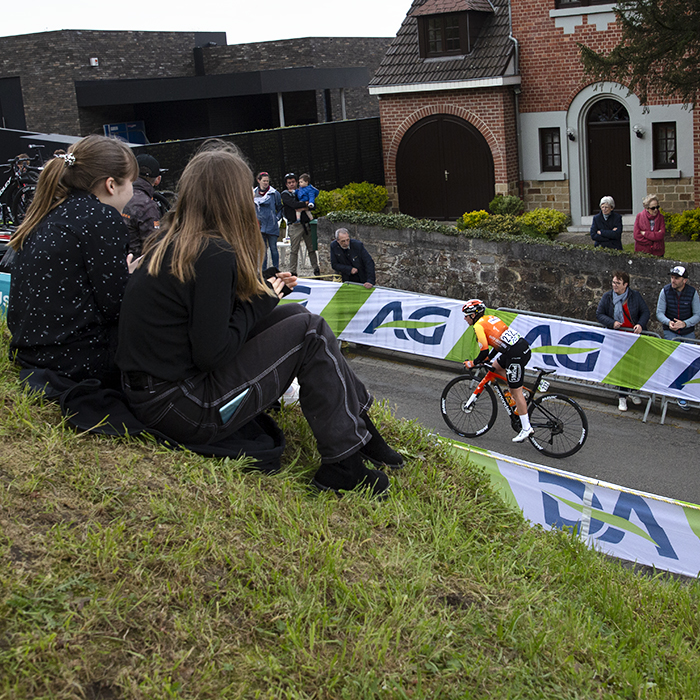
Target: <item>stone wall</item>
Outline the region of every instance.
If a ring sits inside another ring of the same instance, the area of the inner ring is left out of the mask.
[[[631,286],[642,294],[654,318],[657,299],[661,288],[670,281],[669,271],[674,261],[601,252],[590,249],[532,243],[498,242],[413,230],[397,230],[330,222],[323,218],[318,223],[319,255],[322,273],[330,273],[329,247],[336,228],[347,227],[352,237],[361,240],[375,260],[378,285],[457,299],[481,298],[491,307],[507,307],[594,321],[598,301],[611,287],[612,271],[625,269],[631,277]],[[690,283],[697,287],[700,283],[700,264],[690,264]],[[654,319],[648,328],[660,333],[660,326]]]

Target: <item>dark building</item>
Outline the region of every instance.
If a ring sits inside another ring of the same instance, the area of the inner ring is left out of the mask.
[[[252,130],[379,116],[378,98],[370,96],[367,86],[390,44],[390,38],[309,38],[227,46],[225,33],[100,31],[65,30],[0,38],[0,126],[10,129],[81,135],[103,132],[103,125],[143,121],[147,138],[150,142],[201,137]]]

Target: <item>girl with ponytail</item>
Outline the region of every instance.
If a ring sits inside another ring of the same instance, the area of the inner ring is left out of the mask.
[[[132,196],[132,184],[138,175],[137,162],[130,148],[120,141],[100,136],[88,136],[72,145],[67,153],[49,160],[39,178],[35,196],[24,221],[15,232],[9,244],[16,253],[12,269],[7,321],[12,337],[10,353],[21,367],[31,369],[47,369],[76,381],[96,377],[112,386],[119,376],[114,361],[118,316],[129,271],[127,259],[128,233],[120,212]]]

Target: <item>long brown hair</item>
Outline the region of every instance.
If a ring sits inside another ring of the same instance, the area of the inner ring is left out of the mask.
[[[208,238],[219,237],[229,243],[235,252],[238,273],[237,296],[244,301],[260,294],[273,293],[262,278],[261,266],[264,255],[264,245],[250,192],[251,170],[235,146],[213,138],[205,143],[186,166],[179,181],[177,205],[169,214],[158,237],[150,239],[145,246],[148,273],[155,276],[160,272],[167,249],[172,248],[170,272],[183,283],[194,278],[194,265]]]
[[[119,185],[128,180],[134,181],[138,176],[138,164],[130,148],[119,140],[96,135],[90,135],[76,142],[69,147],[67,156],[56,157],[47,162],[38,180],[35,195],[22,224],[18,227],[9,244],[16,251],[20,250],[24,242],[49,212],[64,202],[74,190],[92,191],[100,181],[113,177]]]

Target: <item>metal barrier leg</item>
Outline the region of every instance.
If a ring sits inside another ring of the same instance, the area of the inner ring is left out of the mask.
[[[662,410],[660,424],[663,425],[665,421],[666,413],[667,413],[668,405],[670,399],[667,397],[663,397],[662,400]]]
[[[655,400],[655,394],[651,394],[648,399],[646,407],[643,418],[643,423],[647,422],[648,417],[651,407]]]

